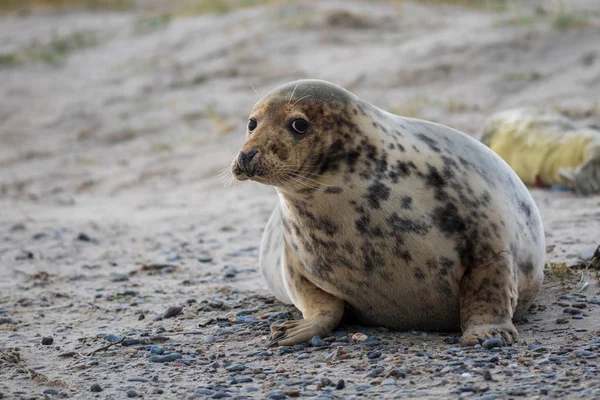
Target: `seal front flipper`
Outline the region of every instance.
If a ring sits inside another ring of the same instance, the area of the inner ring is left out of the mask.
[[[501,338],[508,346],[518,339],[518,333],[512,321],[518,298],[517,281],[517,273],[511,256],[501,252],[485,263],[468,270],[463,277],[460,284],[460,304],[461,326],[463,334],[460,341],[463,346],[474,346],[484,340],[492,338]]]
[[[283,345],[287,346],[306,342],[315,336],[324,336],[330,333],[339,323],[344,313],[344,301],[320,289],[303,276],[297,266],[298,261],[290,251],[286,251],[286,266],[283,272],[289,295],[296,307],[302,312],[304,319],[288,321],[280,325],[271,326],[272,335],[268,346]]]

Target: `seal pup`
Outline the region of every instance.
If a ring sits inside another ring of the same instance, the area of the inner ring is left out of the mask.
[[[268,286],[279,300],[293,304],[302,312],[303,318],[272,327],[271,345],[291,345],[329,334],[341,320],[347,306],[362,323],[384,326],[397,330],[462,331],[462,345],[473,345],[495,336],[510,344],[519,336],[512,321],[527,311],[542,283],[545,258],[545,239],[539,212],[525,185],[501,158],[480,142],[456,130],[431,122],[398,116],[384,111],[331,83],[318,80],[300,80],[279,87],[257,102],[249,116],[246,142],[232,164],[231,172],[239,181],[250,180],[275,187],[280,201],[269,219],[260,245],[259,264]]]

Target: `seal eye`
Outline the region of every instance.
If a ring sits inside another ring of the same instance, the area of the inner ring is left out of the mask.
[[[252,118],[253,119],[249,119],[248,124],[248,129],[251,133],[257,126],[257,122],[256,120]]]
[[[299,134],[303,134],[307,132],[309,126],[307,121],[301,118],[300,118],[293,120],[290,125],[291,128],[294,133]]]

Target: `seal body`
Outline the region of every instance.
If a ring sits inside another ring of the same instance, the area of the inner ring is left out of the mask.
[[[339,321],[347,305],[362,322],[403,330],[463,331],[462,344],[472,345],[483,339],[499,336],[510,344],[518,336],[512,320],[528,309],[542,284],[545,259],[544,233],[538,210],[525,185],[501,158],[480,142],[458,131],[435,123],[392,115],[328,82],[308,80],[288,84],[277,89],[256,105],[251,116],[254,129],[231,169],[239,180],[250,179],[275,186],[280,200],[267,225],[260,248],[260,266],[270,288],[280,300],[297,305],[305,319],[273,327],[272,344],[293,344],[328,333]],[[246,155],[256,151],[250,163]]]

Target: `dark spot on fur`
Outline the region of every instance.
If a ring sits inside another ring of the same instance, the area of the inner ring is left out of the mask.
[[[441,149],[438,146],[438,142],[435,140],[422,133],[418,133],[414,136],[416,136],[416,138],[426,143],[431,150],[437,153],[441,153]]]
[[[413,233],[420,235],[426,235],[429,231],[429,226],[425,224],[421,223],[417,221],[399,217],[397,213],[394,212],[387,220],[388,226],[392,232]]]
[[[328,194],[338,194],[342,192],[343,190],[342,188],[338,187],[327,187],[324,192]]]
[[[419,280],[423,280],[425,279],[425,275],[422,270],[418,267],[415,267],[414,274],[415,277]]]
[[[401,207],[404,209],[411,209],[412,207],[412,203],[413,199],[409,196],[403,196],[401,199]]]
[[[372,208],[379,209],[382,201],[385,201],[389,198],[391,191],[389,187],[380,182],[376,181],[367,188],[367,192],[365,196],[369,204]]]
[[[434,223],[447,237],[453,234],[465,231],[466,227],[465,221],[461,216],[456,205],[454,203],[448,202],[444,206],[435,208],[432,215],[432,219]]]

